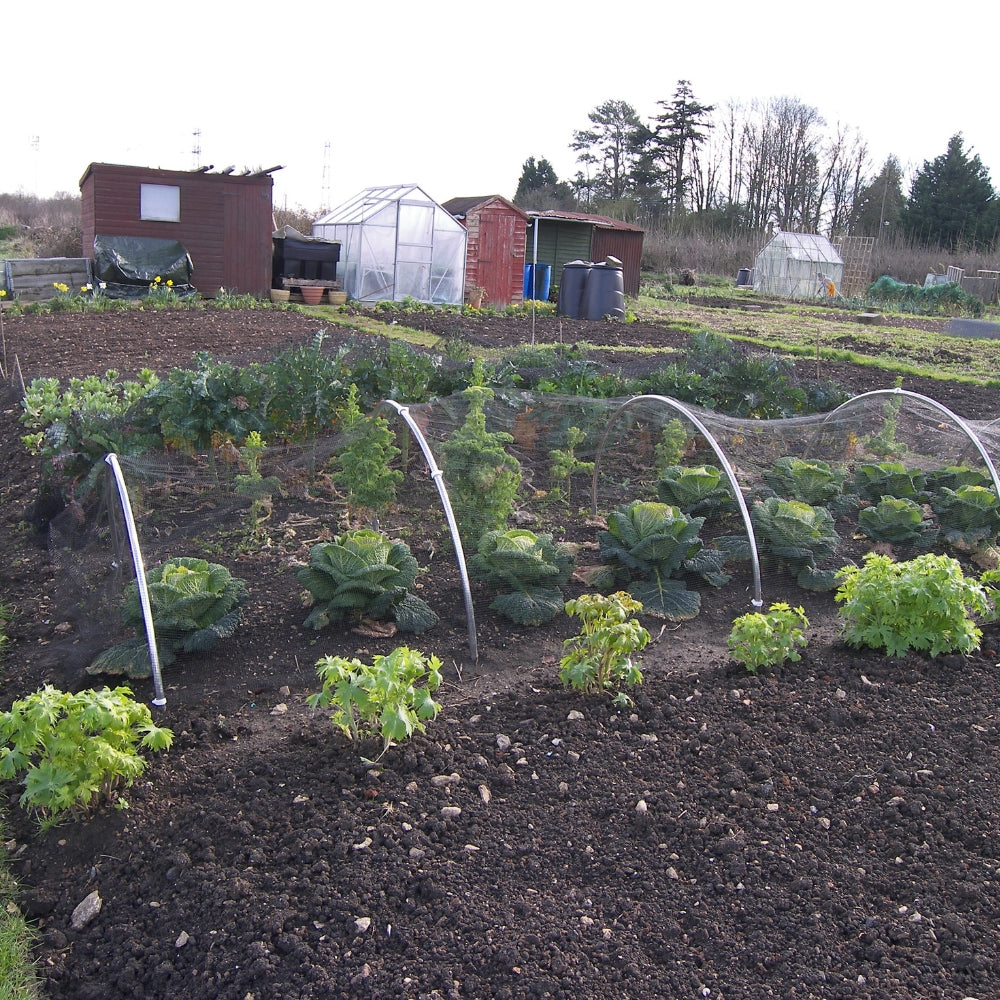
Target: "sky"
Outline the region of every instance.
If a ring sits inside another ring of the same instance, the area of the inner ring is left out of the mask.
[[[687,78],[698,101],[717,105],[792,96],[817,109],[830,129],[856,129],[869,147],[872,176],[891,153],[899,158],[906,176],[946,151],[948,139],[959,131],[1000,188],[1000,148],[993,58],[1000,8],[984,3],[920,11],[912,4],[846,0],[834,5],[728,2],[545,3],[517,0],[488,4],[436,0],[347,4],[298,0],[293,4],[238,5],[205,0],[195,8],[150,6],[87,8],[61,0],[8,4],[0,21],[7,91],[0,140],[0,192],[49,197],[60,191],[79,195],[79,182],[90,162],[104,162],[184,170],[202,167],[274,170],[274,206],[319,214],[372,185],[415,183],[439,203],[458,196],[513,195],[526,158],[546,158],[564,181],[581,169],[570,146],[574,131],[589,127],[588,113],[609,99],[627,101],[646,122]]]

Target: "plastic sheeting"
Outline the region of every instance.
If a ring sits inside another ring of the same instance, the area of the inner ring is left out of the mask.
[[[97,235],[94,241],[94,266],[95,280],[102,283],[102,292],[110,297],[123,298],[141,297],[147,294],[151,285],[159,278],[162,284],[171,283],[172,290],[179,295],[188,295],[197,292],[191,282],[194,265],[186,248],[178,241],[151,238]]]

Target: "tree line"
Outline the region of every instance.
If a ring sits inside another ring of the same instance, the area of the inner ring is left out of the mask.
[[[949,140],[946,151],[917,170],[905,194],[899,158],[890,155],[877,171],[871,164],[868,146],[858,130],[839,125],[831,130],[817,109],[791,96],[713,106],[698,101],[688,80],[679,80],[671,99],[658,101],[659,113],[644,121],[626,100],[607,100],[588,114],[589,125],[573,132],[571,146],[581,167],[572,179],[559,179],[548,159],[530,157],[524,162],[514,201],[521,207],[537,210],[550,208],[600,213],[650,227],[728,233],[760,232],[770,227],[838,236],[904,236],[915,244],[948,248],[988,249],[996,246],[1000,225],[1000,197],[994,189],[987,169],[958,133]]]

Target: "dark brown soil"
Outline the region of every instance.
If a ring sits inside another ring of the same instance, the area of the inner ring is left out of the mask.
[[[303,700],[317,688],[314,661],[324,653],[387,653],[395,643],[342,631],[304,632],[294,586],[268,565],[242,562],[233,569],[252,583],[246,628],[210,654],[178,662],[165,676],[168,701],[157,717],[178,735],[128,795],[129,811],[104,810],[41,835],[16,805],[8,809],[8,845],[24,911],[40,926],[38,954],[45,995],[54,998],[557,998],[982,998],[1000,995],[1000,735],[995,630],[986,632],[983,655],[889,658],[840,643],[832,599],[768,581],[765,598],[804,604],[812,624],[804,661],[755,678],[730,663],[725,646],[733,618],[749,608],[741,585],[703,593],[703,612],[692,622],[662,631],[643,657],[645,681],[628,713],[562,689],[556,666],[569,620],[538,630],[518,629],[477,609],[481,661],[469,663],[463,610],[455,587],[429,572],[422,593],[442,615],[442,624],[413,643],[445,661],[444,710],[427,732],[370,765]],[[197,350],[244,359],[311,338],[318,320],[291,311],[208,311],[4,318],[7,365],[29,379],[186,365]],[[0,498],[5,555],[0,571],[0,601],[16,608],[9,651],[0,667],[5,704],[47,682],[66,688],[83,682],[63,625],[72,615],[51,605],[51,570],[22,519],[39,483],[38,469],[18,444],[19,394],[11,389],[2,397]],[[660,327],[537,320],[535,340],[605,344],[611,365],[618,346],[640,342],[683,350],[688,335]],[[422,320],[442,334],[496,347],[526,343],[532,332],[525,321],[439,317]],[[907,379],[905,387],[931,396],[966,418],[997,417],[995,390]],[[890,386],[894,376],[838,363],[821,372],[857,392]],[[74,908],[94,889],[103,901],[98,917],[78,931],[70,926]]]

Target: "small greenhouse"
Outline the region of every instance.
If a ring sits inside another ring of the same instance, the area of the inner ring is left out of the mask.
[[[803,298],[832,295],[840,289],[844,272],[843,261],[828,239],[820,235],[779,231],[759,253],[755,260],[753,286],[755,291],[791,298]]]
[[[341,253],[338,271],[343,288],[351,299],[366,302],[411,298],[426,303],[459,305],[463,302],[467,235],[463,226],[415,184],[368,187],[313,223],[312,236],[341,242]]]

